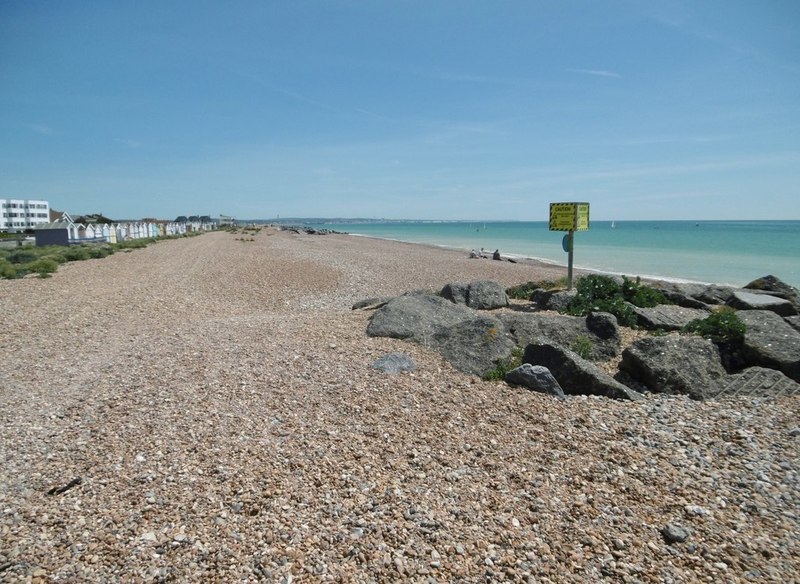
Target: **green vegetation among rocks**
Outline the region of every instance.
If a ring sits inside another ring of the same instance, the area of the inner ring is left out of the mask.
[[[484,375],[484,380],[495,381],[503,381],[508,373],[521,365],[523,361],[524,350],[520,347],[514,347],[508,357],[504,359],[500,359],[497,363],[496,367]]]
[[[669,303],[662,293],[648,286],[642,284],[638,276],[635,281],[623,276],[622,285],[612,277],[601,275],[589,275],[578,280],[576,296],[571,300],[566,313],[577,316],[585,316],[592,312],[608,312],[616,316],[620,324],[631,327],[635,327],[637,323],[637,317],[632,305],[645,308]]]

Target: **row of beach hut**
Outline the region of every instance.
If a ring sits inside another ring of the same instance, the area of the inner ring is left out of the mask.
[[[116,243],[134,239],[151,238],[184,234],[188,232],[203,231],[208,231],[214,228],[214,224],[206,222],[172,222],[142,221],[96,224],[75,223],[68,213],[64,213],[61,218],[48,224],[42,225],[35,229],[36,246],[49,245],[65,245],[85,243]]]

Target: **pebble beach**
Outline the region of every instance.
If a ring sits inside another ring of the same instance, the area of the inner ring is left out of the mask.
[[[459,372],[425,346],[365,335],[370,311],[350,310],[354,301],[418,289],[439,290],[445,283],[489,279],[510,285],[564,276],[565,269],[543,264],[470,259],[463,252],[339,234],[315,235],[265,229],[250,237],[219,231],[99,259],[65,264],[51,277],[0,281],[0,582],[421,582],[800,582],[800,399],[731,398],[704,402],[653,394],[638,403],[572,396],[565,401]],[[378,358],[399,351],[417,364],[414,372],[387,374],[371,366]]]

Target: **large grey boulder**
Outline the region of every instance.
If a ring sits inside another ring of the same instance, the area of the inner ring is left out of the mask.
[[[498,315],[498,319],[504,324],[518,346],[523,347],[531,343],[545,341],[569,349],[583,338],[591,343],[590,360],[605,360],[618,355],[620,348],[620,338],[617,326],[615,330],[616,319],[611,315],[612,320],[597,313],[593,316],[586,317],[533,313],[504,313]],[[587,322],[592,322],[592,329],[588,326]],[[601,337],[596,331],[602,332]]]
[[[796,288],[785,283],[778,278],[772,275],[768,275],[757,279],[747,284],[744,288],[749,290],[766,292],[779,297],[790,301],[800,314],[800,291]]]
[[[411,340],[436,350],[455,367],[464,372],[483,376],[496,366],[497,361],[508,357],[514,344],[502,323],[493,316],[480,313],[467,307],[430,294],[411,294],[394,298],[374,313],[366,331],[369,335]]]
[[[745,396],[754,396],[775,397],[793,395],[800,395],[800,385],[796,382],[777,370],[759,367],[750,367],[737,374],[729,375],[720,379],[712,387],[713,396],[720,397]]]
[[[437,328],[430,340],[429,345],[434,348],[457,369],[463,372],[483,376],[496,367],[498,361],[509,357],[514,344],[502,323],[491,315],[477,314],[473,318]]]
[[[509,302],[504,286],[497,282],[486,280],[472,282],[469,284],[468,293],[467,305],[471,308],[478,310],[490,310],[508,306]]]
[[[787,299],[763,293],[756,293],[743,290],[735,290],[727,302],[728,305],[739,310],[769,310],[781,316],[787,316],[796,315],[798,311],[792,303]]]
[[[599,395],[616,399],[636,400],[642,398],[641,394],[617,381],[594,364],[582,358],[575,353],[558,345],[543,343],[532,343],[527,346],[524,353],[523,362],[533,365],[539,365],[548,368],[566,394],[577,395]]]
[[[555,291],[550,294],[543,306],[548,310],[551,310],[559,312],[565,312],[569,307],[573,299],[577,294],[577,290],[568,291]]]
[[[440,296],[454,303],[459,304],[466,305],[468,297],[468,284],[458,283],[447,283],[440,292]]]
[[[469,284],[451,283],[444,286],[441,292],[441,296],[457,304],[465,304],[471,308],[478,310],[491,310],[508,306],[509,302],[505,288],[498,282],[487,280],[469,282]]]
[[[586,317],[585,321],[587,329],[602,340],[607,341],[612,341],[618,345],[620,341],[620,335],[618,322],[616,316],[610,313],[604,312],[592,312]]]
[[[639,326],[648,330],[659,330],[669,331],[680,330],[690,322],[696,320],[707,318],[711,313],[705,310],[674,305],[659,305],[651,308],[646,308],[634,307],[633,309],[637,317],[637,322]]]
[[[800,381],[800,333],[777,314],[770,311],[750,310],[736,312],[746,326],[743,355],[747,363],[751,365],[756,365],[779,370],[796,381]]]
[[[528,363],[523,363],[522,365],[507,373],[504,380],[508,383],[521,386],[537,392],[555,396],[560,399],[565,399],[565,394],[555,378],[547,368],[539,365],[532,365]]]
[[[788,316],[790,317],[785,317],[785,321],[796,330],[800,331],[800,316]]]
[[[709,285],[703,288],[702,292],[695,296],[695,299],[699,300],[709,305],[719,305],[726,304],[733,294],[735,289],[735,288],[727,286]]]
[[[708,303],[698,299],[704,292],[707,287],[705,284],[664,282],[658,282],[653,285],[654,289],[660,291],[668,300],[676,305],[687,308],[704,309],[708,308]]]
[[[695,399],[701,400],[713,396],[716,380],[728,375],[721,362],[719,350],[711,341],[699,337],[670,335],[662,337],[646,337],[635,342],[622,353],[622,359],[619,368],[633,379],[642,383],[653,391],[674,394],[685,394]]]
[[[438,296],[430,294],[410,294],[393,298],[374,313],[367,328],[367,332],[369,336],[388,337],[414,340],[425,344],[439,327],[451,326],[457,323],[474,318],[474,312],[462,305],[458,305]]]

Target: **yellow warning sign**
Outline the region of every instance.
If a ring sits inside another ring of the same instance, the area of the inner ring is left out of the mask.
[[[583,202],[568,202],[566,203],[550,203],[550,209],[549,230],[560,231],[580,231],[589,229],[589,203]]]

